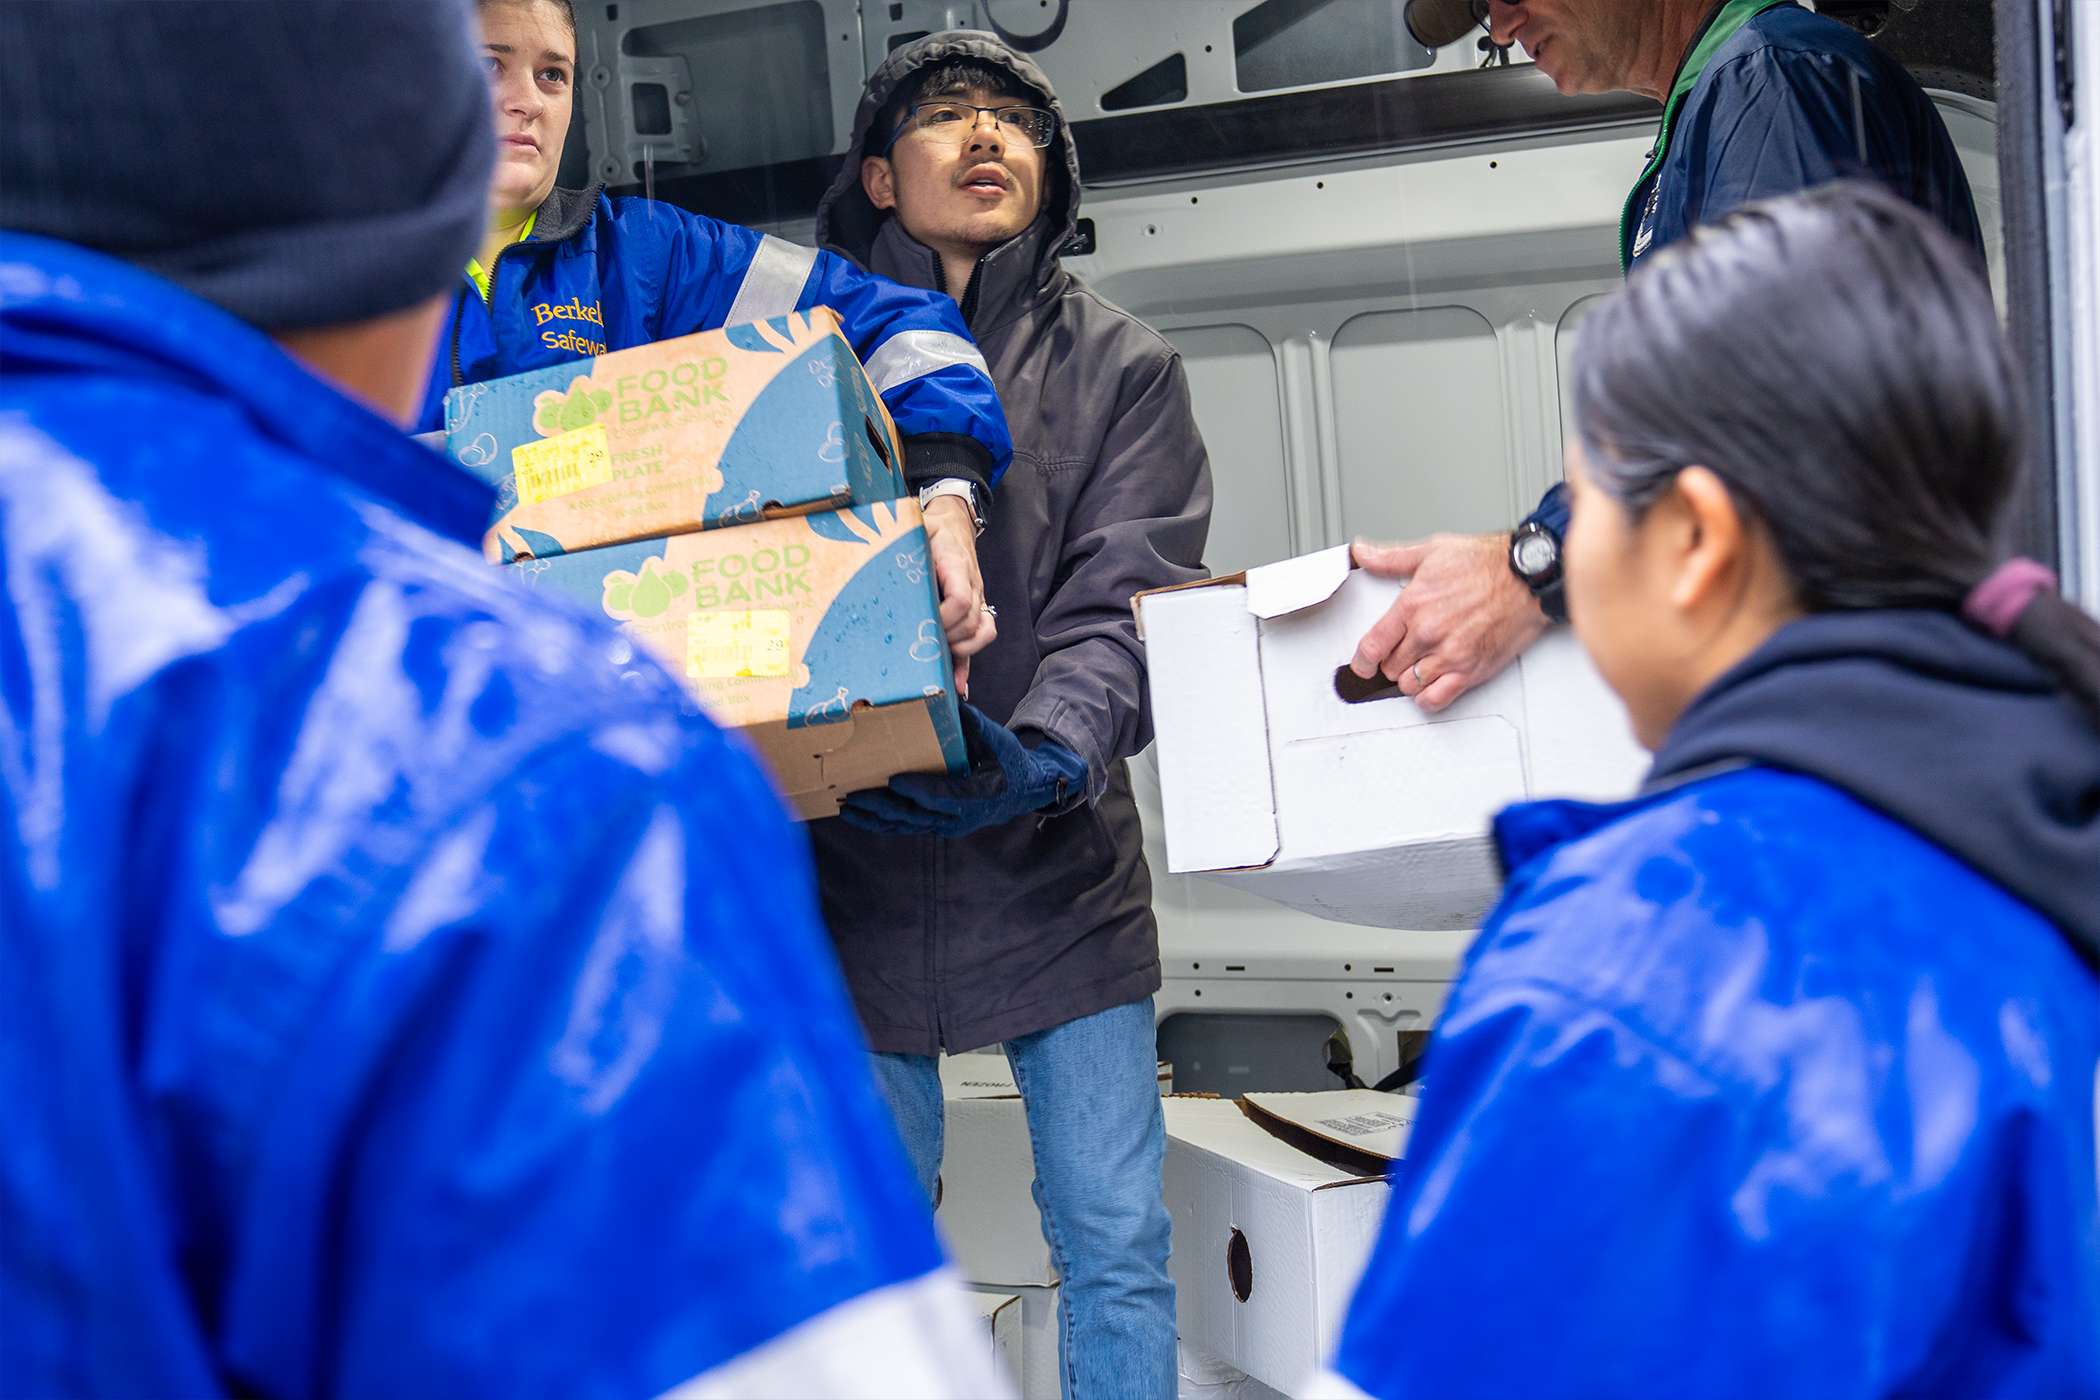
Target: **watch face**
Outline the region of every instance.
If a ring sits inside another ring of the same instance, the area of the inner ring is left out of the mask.
[[[1518,571],[1528,577],[1536,577],[1552,570],[1557,558],[1557,549],[1550,538],[1542,534],[1528,534],[1515,542],[1515,561]]]

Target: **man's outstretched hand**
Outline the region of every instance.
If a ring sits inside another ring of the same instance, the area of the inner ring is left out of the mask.
[[[940,596],[939,615],[954,662],[957,685],[964,699],[968,694],[968,658],[991,644],[998,634],[994,617],[987,607],[977,558],[975,521],[967,505],[955,496],[936,497],[924,510],[930,560]]]
[[[1365,680],[1382,673],[1427,712],[1442,710],[1467,691],[1499,674],[1550,626],[1538,603],[1508,566],[1509,535],[1437,534],[1424,541],[1382,545],[1359,540],[1351,547],[1355,563],[1376,575],[1413,580],[1362,639],[1350,665]]]

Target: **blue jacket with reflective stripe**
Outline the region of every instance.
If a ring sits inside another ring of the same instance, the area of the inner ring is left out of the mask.
[[[0,1395],[657,1395],[841,1305],[938,1268],[941,1257],[817,914],[808,848],[744,747],[720,735],[669,676],[602,620],[514,589],[474,550],[491,504],[489,490],[306,373],[260,333],[159,278],[77,247],[0,233],[0,1134]]]
[[[940,475],[980,477],[994,484],[1013,454],[1008,428],[987,369],[952,298],[863,272],[844,259],[654,201],[604,196],[596,186],[585,192],[556,190],[541,207],[531,237],[504,250],[491,269],[487,302],[465,273],[442,335],[416,432],[443,428],[443,399],[451,388],[820,305],[832,307],[906,441],[906,477],[916,485]],[[982,446],[982,461],[957,453],[958,442],[941,434],[969,439]]]
[[[1611,807],[1551,801],[1510,808],[1496,823],[1512,882],[1469,954],[1430,1047],[1418,1119],[1377,1246],[1352,1303],[1334,1368],[1371,1396],[2100,1396],[2100,1224],[2094,1147],[2100,984],[2058,927],[1947,851],[1818,778],[1753,767]]]

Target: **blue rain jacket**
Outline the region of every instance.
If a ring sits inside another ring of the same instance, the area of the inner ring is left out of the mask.
[[[1902,65],[1854,29],[1786,0],[1727,0],[1716,7],[1689,49],[1668,95],[1655,151],[1628,199],[1621,227],[1622,262],[1630,271],[1651,253],[1750,202],[1853,176],[1876,179],[1929,212],[1983,257],[1982,232],[1956,148],[1931,101]]]
[[[1605,807],[1557,800],[1509,808],[1496,826],[1511,885],[1466,959],[1430,1049],[1419,1117],[1373,1257],[1351,1305],[1334,1368],[1371,1396],[2100,1396],[2100,1238],[2094,1141],[2100,984],[2057,926],[1951,853],[1817,777],[1752,766]]]
[[[440,343],[416,431],[443,429],[443,398],[451,388],[820,305],[832,307],[906,441],[907,478],[915,485],[945,474],[995,483],[1012,457],[1009,429],[985,364],[953,299],[861,271],[842,258],[649,200],[605,197],[596,186],[584,192],[556,190],[542,206],[530,237],[503,250],[491,269],[488,301],[464,272]]]
[[[0,233],[0,999],[0,1395],[640,1396],[661,1393],[868,1289],[927,1275],[941,1260],[925,1202],[909,1174],[815,909],[807,848],[744,748],[711,727],[668,675],[602,622],[511,588],[473,552],[490,507],[487,489],[308,375],[253,329],[152,275],[60,243]]]

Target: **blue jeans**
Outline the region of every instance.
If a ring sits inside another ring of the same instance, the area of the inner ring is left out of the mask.
[[[1171,1228],[1161,1185],[1166,1138],[1157,1085],[1153,1005],[1149,998],[1006,1042],[1004,1048],[1024,1102],[1036,1172],[1033,1190],[1044,1236],[1062,1280],[1061,1388],[1066,1400],[1172,1400],[1177,1386],[1175,1292],[1167,1270]],[[877,1053],[871,1057],[922,1185],[931,1200],[944,1151],[944,1097],[933,1057]]]

